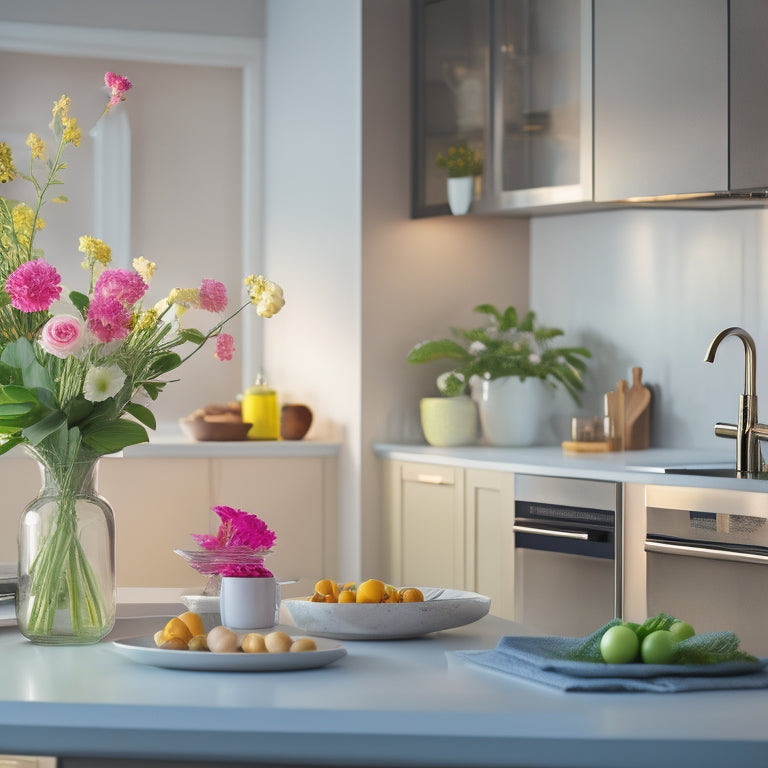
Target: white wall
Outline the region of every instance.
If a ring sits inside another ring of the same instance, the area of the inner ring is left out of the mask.
[[[714,365],[703,362],[711,340],[722,328],[741,325],[753,335],[757,346],[757,393],[768,392],[768,303],[765,241],[768,213],[758,210],[694,211],[630,209],[615,211],[534,219],[531,224],[531,304],[549,321],[563,327],[590,347],[595,357],[590,366],[589,393],[584,399],[584,411],[600,412],[602,393],[615,388],[617,379],[629,377],[631,365],[643,366],[645,379],[653,390],[652,443],[659,446],[719,450],[735,456],[735,445],[712,434],[715,421],[735,422],[744,381],[744,351],[739,339],[729,339],[721,345]]]
[[[344,442],[340,458],[340,530],[341,573],[357,573],[361,554],[359,541],[361,369],[361,215],[361,7],[358,0],[316,3],[312,0],[283,0],[268,3],[265,95],[264,272],[284,287],[287,306],[265,326],[264,358],[266,375],[277,389],[282,401],[306,402],[317,416],[311,434],[325,436],[341,431]]]

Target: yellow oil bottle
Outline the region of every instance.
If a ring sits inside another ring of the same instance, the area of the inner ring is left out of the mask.
[[[263,376],[259,374],[253,386],[247,388],[242,399],[242,418],[244,422],[253,424],[247,435],[248,439],[259,440],[277,440],[280,436],[280,416],[278,404],[277,392],[267,384]]]

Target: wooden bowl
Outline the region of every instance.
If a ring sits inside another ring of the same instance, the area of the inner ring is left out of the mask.
[[[284,404],[281,410],[281,435],[284,440],[301,440],[307,433],[312,423],[313,417],[312,411],[305,405],[301,404]]]
[[[252,425],[241,421],[228,420],[191,419],[187,418],[179,420],[182,428],[190,437],[197,441],[242,441],[247,439],[247,434]]]

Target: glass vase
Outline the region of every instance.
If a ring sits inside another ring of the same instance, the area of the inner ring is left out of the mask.
[[[18,540],[18,590],[16,604],[16,617],[21,633],[33,642],[43,644],[85,644],[98,642],[113,628],[116,609],[114,515],[109,503],[96,492],[98,458],[89,457],[66,463],[47,462],[35,455],[41,472],[42,486],[36,498],[27,505],[21,517]]]

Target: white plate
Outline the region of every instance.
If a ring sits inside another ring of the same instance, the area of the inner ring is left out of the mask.
[[[113,642],[113,647],[120,653],[135,662],[164,668],[203,671],[261,672],[307,669],[325,666],[346,655],[346,649],[339,644],[320,639],[316,640],[318,650],[292,653],[215,653],[203,651],[175,650],[160,649],[156,646],[153,637],[137,637]]]
[[[491,598],[476,593],[457,590],[422,588],[425,598],[423,603],[344,604],[314,603],[307,598],[286,599],[282,600],[296,626],[302,631],[317,637],[356,640],[383,640],[415,637],[468,624],[478,620],[490,611]]]

